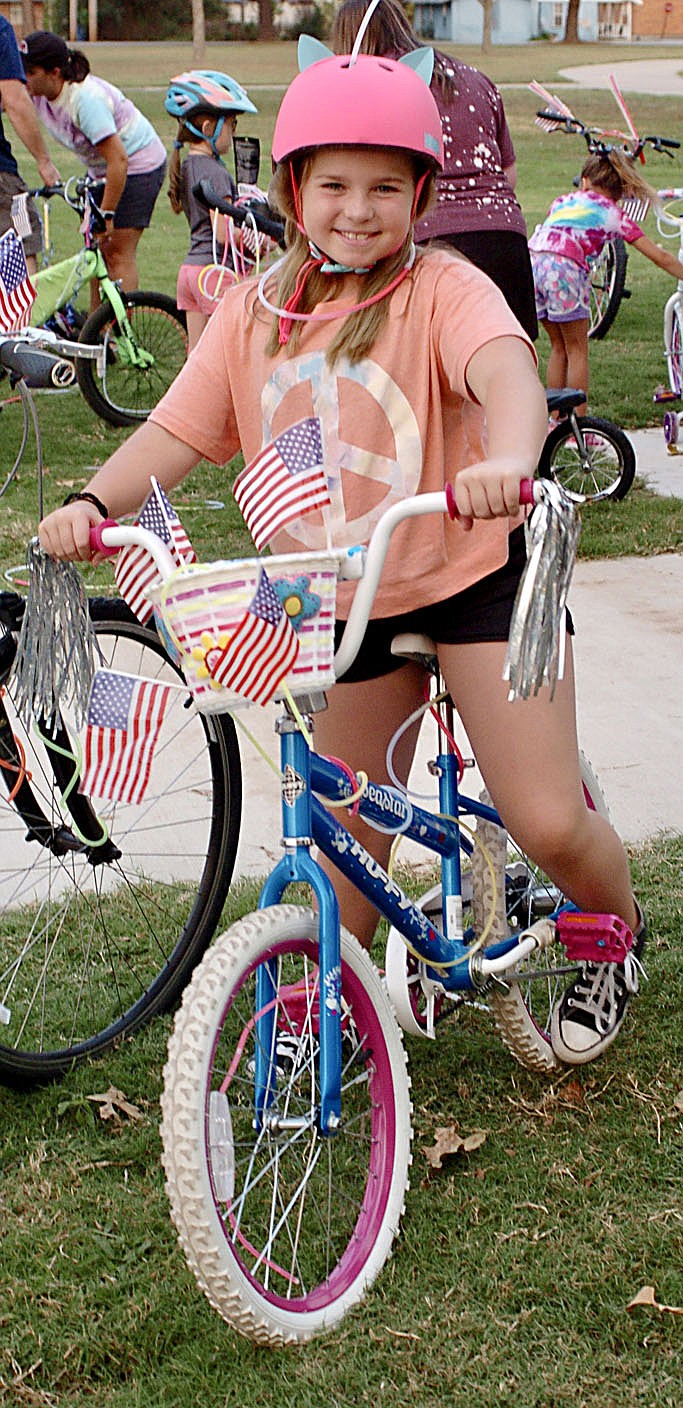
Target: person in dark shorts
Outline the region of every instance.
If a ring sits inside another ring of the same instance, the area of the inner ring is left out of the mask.
[[[141,235],[150,222],[154,205],[165,178],[166,149],[149,121],[119,89],[92,74],[87,56],[77,50],[69,49],[61,37],[49,31],[37,31],[27,36],[20,46],[29,91],[39,117],[53,137],[82,160],[91,176],[101,178],[102,186],[96,197],[105,217],[106,229],[98,236],[111,278],[119,279],[126,291],[139,287],[136,251]]]
[[[15,131],[36,161],[41,179],[45,184],[54,184],[60,181],[59,172],[48,152],[36,114],[28,94],[22,61],[14,31],[9,21],[0,15],[0,112],[9,118]],[[0,116],[0,236],[12,227],[11,208],[13,197],[27,190],[26,184],[20,176],[17,163],[5,134]],[[37,256],[42,244],[40,221],[33,202],[28,200],[27,209],[31,224],[31,233],[23,239],[24,252],[30,273],[37,269]]]

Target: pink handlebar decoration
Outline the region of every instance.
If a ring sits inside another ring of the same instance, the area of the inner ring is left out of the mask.
[[[120,550],[118,546],[107,546],[102,540],[102,533],[104,529],[111,528],[119,528],[118,522],[110,517],[92,526],[90,530],[90,544],[94,552],[98,552],[107,556],[112,556],[117,554]]]
[[[535,494],[534,490],[535,482],[533,479],[523,479],[520,484],[520,505],[531,505],[535,503]],[[445,486],[446,503],[448,515],[451,520],[459,519],[460,515],[456,505],[453,484],[448,480]]]

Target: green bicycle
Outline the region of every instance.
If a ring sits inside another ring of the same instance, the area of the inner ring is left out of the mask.
[[[40,271],[34,278],[37,295],[31,315],[31,329],[50,328],[59,334],[70,333],[79,343],[73,354],[77,380],[85,400],[100,417],[117,427],[143,422],[183,366],[188,351],[185,318],[172,299],[160,293],[141,291],[125,292],[108,274],[104,257],[93,235],[102,219],[92,191],[98,184],[88,177],[71,178],[64,186],[42,187],[30,193],[47,200],[58,194],[81,218],[83,247],[75,254]],[[99,286],[101,303],[80,326],[71,320],[71,303],[82,287],[95,280]]]

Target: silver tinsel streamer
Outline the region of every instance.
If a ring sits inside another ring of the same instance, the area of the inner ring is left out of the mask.
[[[58,562],[46,555],[35,538],[27,547],[27,565],[29,573],[28,595],[12,673],[17,711],[28,728],[33,718],[50,727],[58,709],[72,708],[76,725],[79,729],[85,719],[93,674],[101,659],[90,616],[82,577],[74,564]]]
[[[541,496],[526,526],[527,560],[516,597],[503,676],[510,684],[509,699],[527,698],[547,683],[553,698],[557,680],[563,676],[566,629],[566,601],[572,574],[580,531],[580,523],[572,503],[552,480],[539,480],[536,487]]]

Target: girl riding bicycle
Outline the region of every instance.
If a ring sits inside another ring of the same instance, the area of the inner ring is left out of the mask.
[[[477,268],[444,249],[415,250],[412,227],[428,208],[443,150],[439,114],[429,89],[432,51],[423,49],[398,61],[362,55],[335,57],[313,40],[300,41],[301,72],[284,95],[272,139],[275,172],[270,195],[287,219],[287,251],[279,266],[233,289],[214,314],[195,352],[148,421],[99,470],[86,490],[117,516],[138,508],[153,472],[170,492],[203,456],[224,465],[241,447],[248,463],[282,432],[313,416],[319,423],[330,506],[291,523],[272,540],[276,552],[365,542],[385,508],[409,494],[436,490],[452,479],[460,522],[421,517],[395,532],[367,634],[352,670],[329,694],[329,708],[317,717],[318,747],[379,780],[387,779],[385,747],[394,730],[422,700],[424,670],[391,656],[391,638],[401,629],[424,630],[436,640],[440,664],[495,804],[513,836],[582,908],[621,915],[644,942],[622,845],[607,822],[586,808],[580,778],[571,659],[555,694],[510,704],[502,672],[513,603],[525,556],[520,510],[520,482],[534,473],[546,427],[546,405],[531,345],[497,289]],[[592,966],[589,997],[577,981],[556,1021],[558,1045],[569,1061],[588,1061],[610,1044],[624,1017],[630,988],[625,971]],[[90,559],[89,531],[100,510],[87,496],[47,516],[39,531],[44,548],[58,558]],[[343,922],[369,947],[378,916],[372,906],[335,875]],[[384,864],[391,840],[355,820],[350,825]],[[394,757],[407,777],[415,731]],[[339,616],[347,615],[352,584],[340,585]]]
[[[675,278],[683,278],[683,265],[668,251],[662,249],[645,235],[639,225],[620,209],[619,203],[626,195],[657,203],[656,194],[638,172],[633,160],[621,151],[604,149],[593,153],[583,165],[579,188],[554,200],[544,222],[535,229],[529,241],[534,276],[537,317],[551,340],[551,349],[546,376],[548,388],[574,387],[588,393],[589,373],[588,338],[590,312],[590,261],[599,255],[608,239],[621,238]],[[585,413],[585,402],[577,411]]]
[[[171,79],[165,101],[165,109],[179,121],[169,168],[169,198],[174,214],[184,213],[190,226],[190,246],[178,274],[176,305],[187,314],[188,352],[195,346],[222,293],[230,286],[231,278],[213,274],[209,288],[202,286],[202,272],[217,263],[233,267],[224,257],[224,247],[218,244],[214,254],[214,229],[211,214],[194,196],[192,188],[203,179],[209,179],[216,194],[231,201],[237,198],[237,186],[223,164],[222,158],[230,148],[239,112],[257,113],[257,109],[237,82],[226,74],[212,71],[189,71]],[[180,152],[186,144],[189,153],[181,163]]]

